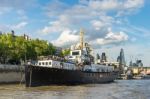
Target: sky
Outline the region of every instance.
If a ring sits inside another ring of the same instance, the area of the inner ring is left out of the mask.
[[[131,59],[134,63],[136,59],[142,59],[144,66],[150,66],[150,6],[150,0],[0,0],[0,31],[5,32],[9,32],[13,29],[17,35],[22,35],[25,33],[32,38],[38,38],[46,40],[52,43],[57,46],[65,48],[75,43],[79,42],[79,32],[82,27],[85,33],[85,41],[91,44],[95,50],[94,52],[100,54],[105,51],[107,56],[110,61],[116,61],[116,59],[119,54],[121,48],[124,48],[125,57],[127,65]]]

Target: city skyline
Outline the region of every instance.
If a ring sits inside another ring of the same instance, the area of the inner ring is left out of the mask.
[[[142,59],[145,66],[150,65],[150,58],[149,60],[150,52],[150,24],[149,26],[150,20],[147,19],[150,17],[149,9],[150,11],[150,1],[146,0],[125,0],[127,1],[119,0],[33,0],[27,1],[15,0],[11,1],[7,0],[1,0],[0,7],[0,31],[4,32],[8,32],[14,30],[18,35],[22,35],[25,33],[33,38],[38,38],[47,40],[53,43],[58,46],[65,47],[78,42],[79,40],[79,32],[80,28],[83,28],[85,32],[85,40],[93,46],[97,53],[106,52],[107,55],[110,56],[116,60],[116,58],[119,54],[121,48],[125,49],[124,50],[125,56],[128,64],[131,59],[134,61],[134,59]]]

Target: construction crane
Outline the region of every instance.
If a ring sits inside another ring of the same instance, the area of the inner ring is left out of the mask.
[[[84,46],[84,33],[83,29],[80,29],[80,49],[83,50]]]

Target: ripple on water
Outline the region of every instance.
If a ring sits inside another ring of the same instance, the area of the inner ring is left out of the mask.
[[[105,84],[90,84],[74,86],[49,86],[39,87],[29,88],[25,88],[24,85],[0,85],[0,99],[150,99],[150,94],[149,96],[150,90],[150,85],[149,87],[150,81],[150,80],[118,80],[113,83]]]

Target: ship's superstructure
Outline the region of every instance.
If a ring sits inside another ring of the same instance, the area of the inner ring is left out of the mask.
[[[112,66],[108,66],[96,64],[93,64],[91,56],[92,49],[89,44],[84,42],[83,34],[84,34],[83,30],[81,30],[80,33],[80,43],[76,45],[71,47],[70,55],[69,55],[67,59],[59,58],[57,59],[53,57],[49,57],[49,58],[43,60],[39,60],[33,63],[34,64],[29,63],[26,67],[25,76],[26,81],[26,85],[27,87],[32,86],[46,85],[55,84],[72,84],[91,83],[102,83],[111,82],[117,77],[117,73],[115,72]]]

